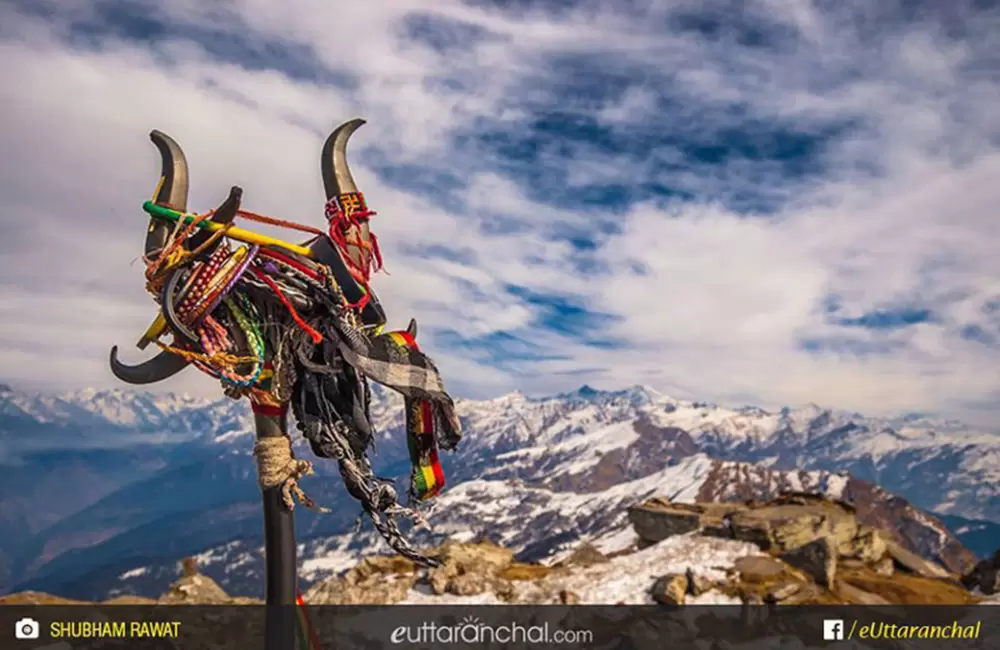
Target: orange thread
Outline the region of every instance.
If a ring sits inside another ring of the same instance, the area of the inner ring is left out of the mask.
[[[249,220],[279,227],[283,227],[297,230],[317,235],[325,234],[321,230],[293,222],[279,219],[244,210],[239,210],[237,214]]]

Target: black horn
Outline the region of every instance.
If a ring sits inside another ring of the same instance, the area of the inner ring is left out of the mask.
[[[149,137],[161,154],[161,179],[154,200],[156,204],[186,213],[189,187],[189,176],[187,162],[182,150],[175,140],[157,130],[152,130]],[[166,221],[151,217],[144,248],[144,252],[147,256],[155,254],[163,248],[171,232],[173,225]]]
[[[160,131],[154,130],[148,135],[161,154],[161,178],[154,199],[155,203],[186,213],[189,187],[189,176],[187,162],[182,150],[176,141]],[[134,366],[123,365],[118,359],[118,349],[115,345],[110,352],[110,364],[112,372],[118,379],[131,384],[150,384],[169,378],[184,369],[188,364],[187,360],[170,352],[164,351],[144,362]],[[172,231],[173,225],[166,221],[150,217],[143,253],[147,256],[155,255],[163,249]]]
[[[357,193],[358,189],[348,165],[346,148],[350,136],[366,122],[359,117],[342,124],[331,133],[324,144],[321,157],[321,169],[326,197],[329,200],[339,195]],[[367,253],[363,248],[352,246],[345,252],[355,265],[365,266]],[[367,220],[363,220],[357,226],[357,235],[365,248],[370,244],[370,232]]]
[[[228,225],[234,221],[241,206],[242,188],[233,185],[227,198],[213,213],[210,221],[221,226]],[[213,236],[213,231],[205,229],[199,231],[192,235],[187,246],[189,250],[195,250],[201,246]],[[212,246],[202,252],[201,257],[206,259],[214,252],[218,245],[218,239]]]
[[[321,159],[321,170],[327,200],[341,194],[356,193],[358,189],[350,171],[347,160],[346,149],[349,138],[356,130],[366,123],[364,119],[356,118],[340,125],[329,135],[323,147]]]
[[[127,383],[139,385],[155,383],[168,378],[178,373],[188,365],[188,361],[182,357],[166,351],[161,352],[152,358],[135,366],[129,366],[121,363],[118,359],[118,346],[113,346],[110,353],[110,364],[113,374],[119,379]]]

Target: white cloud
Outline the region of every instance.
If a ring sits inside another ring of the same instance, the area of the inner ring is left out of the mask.
[[[730,34],[713,39],[663,29],[671,6],[655,2],[647,15],[617,13],[604,3],[550,17],[538,10],[520,17],[454,2],[274,3],[246,0],[216,3],[177,1],[144,5],[172,21],[224,31],[238,18],[244,38],[296,44],[350,81],[337,87],[221,62],[182,38],[155,47],[107,34],[96,49],[67,41],[67,17],[93,15],[94,3],[63,3],[47,22],[2,8],[0,96],[7,117],[0,127],[0,190],[4,203],[0,338],[5,379],[26,386],[112,385],[105,354],[112,342],[128,347],[154,315],[135,260],[143,233],[140,203],[152,190],[159,162],[145,135],[152,127],[168,132],[183,144],[192,170],[192,209],[216,205],[233,183],[243,186],[248,209],[318,225],[322,198],[317,158],[323,135],[335,122],[362,114],[370,120],[352,143],[355,174],[378,216],[374,222],[390,272],[375,283],[395,325],[417,315],[433,355],[458,393],[481,395],[503,390],[553,391],[586,382],[609,387],[640,382],[717,401],[751,399],[769,405],[812,401],[869,411],[940,410],[989,423],[996,413],[964,405],[997,402],[1000,352],[958,336],[964,324],[992,326],[981,306],[1000,291],[995,220],[1000,178],[1000,85],[982,65],[998,41],[994,18],[954,14],[968,32],[962,40],[946,38],[942,21],[907,26],[887,23],[882,38],[862,36],[847,7],[838,15],[821,14],[809,2],[769,0],[753,7],[799,34],[784,50],[738,48]],[[713,167],[663,167],[684,158],[664,147],[644,159],[568,142],[577,160],[551,155],[544,164],[565,166],[570,185],[653,182],[688,190],[694,200],[637,202],[616,217],[621,232],[597,237],[597,250],[582,253],[556,234],[560,228],[585,229],[610,216],[533,201],[525,175],[548,176],[551,170],[522,167],[512,176],[486,164],[478,147],[455,147],[450,136],[468,132],[482,121],[522,129],[533,105],[554,106],[594,118],[619,138],[641,138],[648,128],[724,130],[742,123],[724,108],[736,101],[760,121],[810,129],[837,123],[857,125],[828,143],[822,175],[801,180],[774,164],[744,161]],[[513,283],[543,294],[563,294],[619,319],[597,334],[633,344],[634,350],[597,348],[533,324],[538,310],[504,289]],[[544,62],[553,54],[591,54],[650,73],[607,102],[555,95],[564,78],[552,77]],[[515,330],[562,360],[498,364],[432,339],[434,329],[454,329],[473,336]],[[829,322],[821,307],[830,295],[839,297],[846,317],[909,303],[933,311],[938,321],[894,332],[843,329]],[[394,163],[422,165],[458,176],[467,185],[455,194],[460,210],[362,163],[376,148]],[[409,14],[419,12],[466,24],[455,28],[460,45],[440,52],[404,35]],[[901,345],[891,353],[865,356],[807,352],[799,342],[833,336]],[[728,197],[755,192],[782,200],[777,215],[747,217],[726,207]],[[213,390],[212,383],[189,372],[163,389]],[[465,251],[454,259],[420,257],[419,247],[442,246]],[[496,234],[482,228],[495,217],[516,220],[520,227]],[[581,255],[609,270],[598,274],[579,271]],[[471,25],[485,34],[464,44],[459,34]]]

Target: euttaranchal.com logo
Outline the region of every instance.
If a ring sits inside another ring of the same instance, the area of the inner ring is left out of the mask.
[[[588,630],[552,630],[547,622],[536,625],[525,625],[514,623],[496,625],[483,623],[478,617],[468,616],[456,624],[443,625],[430,621],[414,626],[405,625],[395,628],[390,636],[390,641],[394,644],[441,644],[460,643],[477,644],[493,642],[499,643],[566,644],[593,642],[593,633]]]

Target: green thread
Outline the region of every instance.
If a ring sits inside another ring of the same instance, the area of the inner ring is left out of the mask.
[[[242,379],[237,378],[227,373],[222,373],[222,380],[233,385],[243,387],[251,386],[256,383],[264,369],[265,350],[263,338],[256,323],[256,319],[251,320],[251,317],[246,314],[234,303],[230,297],[225,297],[224,302],[245,335],[248,343],[254,350],[258,359],[254,364],[254,369],[250,377]],[[245,306],[249,307],[248,311],[253,312],[252,307],[244,296],[240,294]]]

